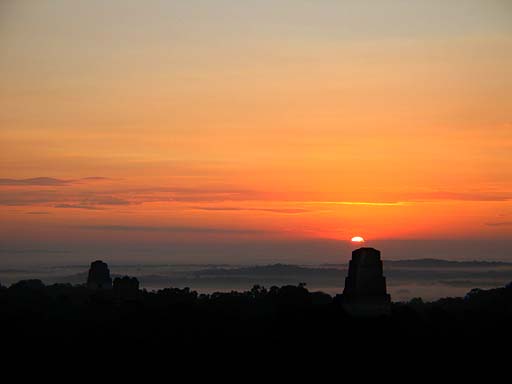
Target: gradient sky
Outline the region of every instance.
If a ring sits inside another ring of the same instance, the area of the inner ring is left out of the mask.
[[[359,234],[384,251],[383,257],[433,257],[512,260],[512,112],[512,2],[505,0],[345,1],[323,0],[111,1],[5,0],[0,5],[0,258],[4,263],[89,260],[96,256],[118,260],[200,262],[298,261],[305,263],[345,261],[349,255],[346,240]]]

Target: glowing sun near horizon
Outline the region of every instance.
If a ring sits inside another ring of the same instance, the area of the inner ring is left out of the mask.
[[[364,243],[365,241],[363,237],[359,236],[354,236],[356,237],[352,237],[351,240],[352,243]]]

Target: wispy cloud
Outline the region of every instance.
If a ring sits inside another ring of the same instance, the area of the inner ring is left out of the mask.
[[[259,234],[266,233],[266,231],[255,229],[233,228],[200,227],[186,226],[150,226],[128,225],[83,225],[75,227],[83,230],[106,231],[137,232],[159,232],[180,233],[223,234]]]
[[[436,200],[459,201],[468,201],[497,202],[508,201],[512,199],[512,193],[506,192],[488,192],[484,191],[466,192],[444,191],[434,191],[436,192],[431,192],[415,194],[408,197],[412,200],[415,200],[419,202]]]
[[[69,208],[76,209],[99,210],[104,210],[106,206],[122,206],[131,204],[129,201],[114,197],[110,196],[95,196],[84,199],[79,202],[75,203],[61,203],[54,206],[56,208]]]
[[[35,191],[19,190],[0,190],[0,205],[11,206],[22,206],[44,204],[48,205],[48,204],[65,202],[65,195],[54,190],[39,190]]]
[[[71,252],[67,250],[47,249],[0,249],[0,254],[22,254],[26,253],[41,254],[56,254],[65,253],[69,253]]]
[[[286,215],[297,215],[340,206],[397,207],[408,205],[434,202],[453,201],[469,202],[473,201],[486,202],[503,202],[512,200],[512,193],[494,190],[452,191],[435,190],[397,194],[393,195],[385,194],[377,195],[373,198],[363,196],[360,200],[353,196],[336,200],[337,196],[325,196],[325,200],[296,195],[297,198],[273,195],[262,191],[237,188],[231,185],[203,185],[156,187],[147,186],[140,188],[109,184],[110,188],[89,188],[89,183],[105,180],[113,180],[105,177],[93,176],[79,179],[61,179],[46,177],[26,179],[0,179],[0,186],[18,186],[18,188],[0,188],[0,205],[17,206],[39,205],[60,208],[99,210],[123,206],[156,203],[174,203],[176,207],[186,208],[201,211],[242,211],[265,212]],[[36,188],[32,186],[39,186],[47,188]]]
[[[84,199],[80,202],[83,204],[90,205],[127,205],[131,204],[131,202],[127,200],[111,196],[104,196],[98,195],[100,196],[95,196]]]
[[[512,221],[502,221],[500,222],[492,222],[486,223],[487,226],[491,226],[495,227],[502,226],[512,226]]]
[[[92,193],[88,191],[81,191],[54,189],[56,190],[0,190],[0,205],[9,206],[32,206],[30,205],[50,206],[58,208],[72,208],[93,209],[93,207],[123,206],[140,203],[136,201],[131,201],[122,198],[109,195],[105,195],[100,192]]]
[[[19,186],[64,186],[72,183],[75,180],[69,180],[59,179],[48,177],[36,177],[38,178],[18,179],[12,179],[4,178],[0,179],[0,185]]]
[[[311,204],[315,204],[338,205],[351,205],[372,206],[401,206],[407,204],[406,202],[382,202],[360,201],[309,201],[311,202],[304,202],[306,203]]]
[[[248,208],[242,207],[210,207],[194,206],[189,208],[196,210],[209,211],[257,211],[274,213],[283,214],[299,214],[304,213],[311,212],[311,210],[299,208],[254,208],[246,207]]]
[[[80,204],[58,204],[53,207],[57,208],[74,209],[98,210],[103,210],[104,208],[96,206]]]
[[[87,177],[79,179],[81,181],[96,181],[111,180],[111,178],[105,177],[95,176],[91,176],[93,177]]]
[[[0,185],[3,186],[65,186],[76,183],[90,181],[95,181],[108,180],[108,178],[96,176],[77,179],[61,179],[49,177],[39,177],[22,179],[0,178]]]

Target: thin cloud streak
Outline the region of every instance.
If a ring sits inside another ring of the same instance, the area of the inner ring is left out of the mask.
[[[242,207],[207,207],[195,206],[190,208],[195,210],[210,211],[255,211],[275,213],[282,214],[300,214],[304,213],[313,212],[311,210],[299,208],[254,208],[246,207],[248,208]]]
[[[63,186],[68,185],[74,182],[74,180],[69,180],[59,179],[47,177],[35,177],[37,178],[19,179],[14,179],[4,178],[0,179],[0,185],[7,186]]]
[[[108,178],[96,176],[77,179],[61,179],[49,177],[39,177],[22,179],[0,178],[0,186],[65,186],[74,184],[82,182],[92,181],[96,181],[109,180]]]
[[[372,206],[402,206],[407,204],[409,203],[403,202],[372,202],[352,201],[311,201],[307,202],[303,202],[301,203],[310,204],[315,204],[338,205],[351,205]]]
[[[74,209],[97,210],[103,210],[105,209],[97,206],[78,204],[58,204],[54,206],[55,208]]]
[[[224,234],[259,234],[268,233],[268,231],[253,229],[224,228],[204,227],[178,226],[165,226],[161,227],[155,226],[121,225],[81,225],[73,228],[76,228],[85,230],[102,231],[140,232],[158,232],[181,233]]]
[[[410,197],[411,201],[419,202],[440,201],[438,200],[449,201],[462,201],[493,202],[504,202],[512,199],[512,193],[504,192],[496,193],[498,192],[464,192],[442,191],[435,191],[437,192],[424,193],[412,195]]]
[[[487,226],[491,226],[495,227],[502,226],[512,226],[512,221],[505,221],[503,222],[492,222],[486,223]]]

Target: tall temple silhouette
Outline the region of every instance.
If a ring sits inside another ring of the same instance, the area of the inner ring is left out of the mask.
[[[345,280],[345,286],[343,294],[343,303],[346,310],[350,313],[356,315],[368,316],[383,315],[389,314],[391,309],[391,299],[386,289],[386,280],[383,274],[383,266],[379,250],[372,248],[363,247],[353,251],[351,260],[349,266],[348,275]]]
[[[97,290],[108,289],[112,289],[112,280],[110,275],[110,271],[107,264],[100,260],[92,262],[88,273],[87,284],[87,288]]]

